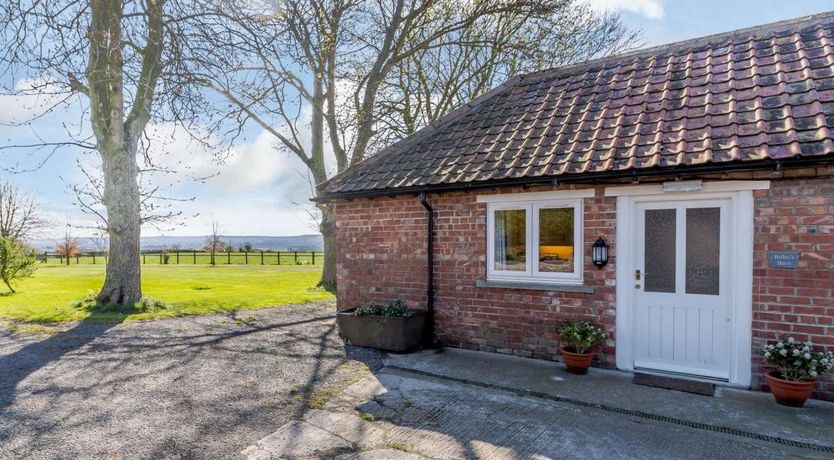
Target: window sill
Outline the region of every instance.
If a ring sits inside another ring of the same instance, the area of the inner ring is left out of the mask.
[[[476,281],[476,287],[491,288],[502,288],[515,289],[536,290],[556,292],[574,292],[592,294],[595,292],[595,288],[591,286],[550,283],[544,283],[524,281],[492,281],[480,279]]]

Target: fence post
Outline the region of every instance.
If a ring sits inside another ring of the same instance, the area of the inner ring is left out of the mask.
[[[45,264],[48,263],[48,252],[45,251],[44,254],[44,262]]]
[[[264,265],[264,252],[262,249],[260,252],[261,265]]]
[[[245,265],[248,265],[248,251],[244,251],[245,259]]]
[[[231,249],[228,249],[227,254],[227,265],[230,265],[231,263]]]
[[[145,264],[146,262],[146,254],[144,253],[142,253],[142,263]]]
[[[176,264],[179,265],[180,261],[180,255],[179,250],[176,250],[175,252],[176,260]]]
[[[279,251],[277,251],[277,264],[280,265],[281,265],[281,252]]]
[[[91,252],[92,256],[92,262],[94,266],[96,263],[96,255],[94,251],[92,254]]]
[[[313,251],[312,250],[311,255],[312,260],[311,265],[315,265],[315,251]]]
[[[159,256],[160,265],[163,265],[163,253],[164,252],[160,251]]]
[[[196,262],[197,252],[195,249],[193,252],[193,264],[196,265]]]
[[[297,265],[298,263],[298,252],[296,252],[298,251],[294,252],[294,264]]]

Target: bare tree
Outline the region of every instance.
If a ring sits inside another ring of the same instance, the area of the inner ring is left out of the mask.
[[[240,133],[241,120],[218,107],[201,93],[193,78],[196,71],[211,68],[234,68],[237,64],[233,40],[219,40],[226,26],[224,9],[227,3],[208,0],[69,0],[57,2],[38,0],[8,0],[2,7],[0,18],[0,63],[3,68],[2,84],[10,85],[7,92],[20,93],[18,82],[30,82],[26,90],[30,94],[49,94],[56,102],[46,107],[47,112],[57,104],[72,101],[81,104],[90,129],[67,130],[65,139],[22,145],[5,145],[0,149],[27,148],[43,153],[43,162],[61,148],[72,147],[97,152],[101,161],[101,192],[110,244],[110,257],[103,286],[97,297],[100,303],[132,305],[141,298],[140,247],[142,195],[139,188],[140,159],[149,170],[154,165],[146,129],[151,122],[171,124],[185,130],[202,143],[215,145],[233,141]]]
[[[213,220],[211,226],[211,233],[206,239],[204,246],[204,249],[210,253],[210,263],[212,266],[216,265],[216,253],[226,251],[227,245],[222,241],[223,235],[221,234],[220,225],[218,222]]]
[[[145,167],[140,169],[139,182],[140,209],[139,218],[141,226],[151,226],[160,231],[168,230],[185,223],[179,220],[184,214],[178,205],[195,201],[194,197],[182,198],[163,194],[159,185],[153,183],[151,178],[155,173],[174,174],[178,172]],[[82,212],[92,217],[94,221],[84,227],[93,230],[97,233],[107,232],[107,212],[104,203],[104,182],[101,169],[92,170],[78,161],[78,168],[85,180],[80,183],[68,183],[68,189],[74,195],[76,204]]]
[[[88,239],[97,252],[102,254],[106,264],[109,250],[109,243],[108,236],[106,230],[97,229]]]
[[[381,147],[409,135],[513,76],[585,61],[592,58],[605,56],[639,45],[639,33],[625,29],[616,14],[595,12],[587,3],[564,1],[556,4],[557,9],[546,14],[528,11],[521,14],[514,11],[483,17],[469,26],[454,33],[457,41],[468,46],[427,47],[416,52],[393,69],[380,90],[377,146]]]
[[[200,78],[200,83],[217,91],[246,116],[275,137],[280,148],[299,158],[307,166],[310,182],[318,184],[356,164],[380,146],[411,133],[428,122],[441,116],[463,101],[478,96],[499,81],[516,73],[604,54],[629,46],[635,36],[626,30],[617,16],[596,13],[578,0],[492,0],[461,2],[453,0],[336,0],[266,1],[241,14],[241,52],[248,59],[247,64],[226,73],[224,79],[208,72]],[[318,201],[319,228],[324,238],[325,258],[320,285],[331,290],[335,288],[335,217],[332,205]]]
[[[66,258],[66,265],[70,265],[70,258],[79,256],[81,252],[81,248],[80,241],[71,234],[71,225],[67,224],[66,226],[65,233],[63,240],[56,245],[56,251],[58,255]]]
[[[12,241],[21,241],[34,237],[40,231],[47,227],[49,223],[39,210],[39,205],[35,197],[8,181],[0,181],[0,237],[7,238]]]

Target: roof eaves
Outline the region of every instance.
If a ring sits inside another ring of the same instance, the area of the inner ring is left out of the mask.
[[[472,182],[418,185],[399,188],[382,188],[326,193],[311,200],[317,202],[326,202],[334,200],[384,196],[394,196],[426,192],[439,192],[460,191],[512,186],[525,186],[547,184],[563,184],[596,183],[612,180],[626,179],[630,180],[662,176],[680,176],[741,171],[779,170],[785,167],[793,167],[827,165],[834,165],[834,153],[819,156],[778,159],[769,158],[753,161],[735,161],[721,164],[713,163],[697,165],[657,166],[651,168],[596,172],[592,173],[579,173],[568,175],[544,176],[481,180]]]

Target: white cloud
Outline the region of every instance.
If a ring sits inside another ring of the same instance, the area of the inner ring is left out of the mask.
[[[228,192],[257,189],[270,184],[279,177],[291,171],[293,165],[276,149],[273,136],[263,130],[252,142],[236,146],[227,152],[217,152],[199,142],[183,128],[170,124],[155,124],[146,129],[150,144],[150,157],[153,164],[172,171],[172,176],[179,177],[176,185],[181,185],[192,179],[201,179]],[[217,138],[192,127],[197,137],[207,137],[210,144],[217,144]]]
[[[182,225],[164,232],[169,235],[199,235],[208,232],[212,219],[220,222],[226,234],[243,235],[282,235],[316,233],[315,224],[309,213],[315,207],[309,200],[312,195],[306,167],[293,153],[280,149],[278,142],[270,132],[262,130],[247,143],[240,143],[227,152],[216,152],[202,144],[182,128],[169,124],[156,124],[148,127],[147,134],[151,144],[150,155],[155,165],[173,171],[169,174],[157,173],[150,176],[150,183],[160,187],[161,193],[183,197],[194,196],[195,200],[178,206],[183,212]],[[308,130],[311,111],[305,106],[298,129]],[[198,131],[191,133],[198,137],[208,138],[210,145],[217,141],[207,133]],[[301,132],[298,137],[304,141],[310,137],[308,132]],[[158,234],[154,228],[146,228],[145,235]],[[333,156],[328,145],[325,157]],[[287,132],[285,127],[279,127],[279,131]]]
[[[0,123],[23,123],[50,110],[55,106],[61,110],[65,108],[60,102],[66,98],[66,94],[62,94],[62,89],[56,84],[44,79],[24,79],[16,82],[12,92],[7,94],[0,94]]]
[[[200,214],[195,218],[187,219],[184,224],[163,233],[170,236],[183,236],[206,235],[211,231],[211,221],[219,222],[222,233],[226,235],[295,235],[318,233],[314,223],[307,211],[299,206],[283,203],[281,199],[269,193],[247,193],[220,197],[210,200],[197,200],[189,210]],[[157,235],[159,232],[152,228],[143,229],[143,235]]]
[[[626,11],[643,15],[651,19],[658,20],[663,18],[665,13],[663,4],[661,0],[584,0],[594,8],[599,10],[614,11]]]
[[[241,143],[224,152],[213,151],[193,138],[206,138],[209,144],[218,144],[217,138],[194,127],[191,135],[183,127],[168,123],[149,125],[146,131],[151,146],[150,156],[154,164],[177,173],[181,180],[179,184],[187,182],[189,178],[198,178],[227,192],[257,190],[267,186],[283,183],[290,183],[304,189],[304,197],[309,198],[311,192],[306,165],[293,153],[282,147],[279,141],[268,131],[262,129],[251,142]],[[299,138],[305,151],[310,151],[310,123],[313,110],[308,106],[304,106],[297,126]],[[327,169],[335,169],[335,161],[329,141],[325,139],[324,153]],[[286,126],[280,126],[275,129],[290,138],[290,132]]]

